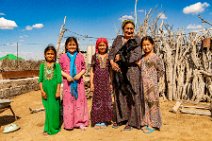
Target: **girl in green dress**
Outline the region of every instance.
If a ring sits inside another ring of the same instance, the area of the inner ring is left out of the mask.
[[[51,135],[58,133],[60,130],[61,123],[60,116],[60,86],[62,82],[61,70],[60,66],[56,61],[56,51],[54,46],[50,45],[44,50],[44,52],[45,62],[40,64],[39,77],[39,86],[41,91],[42,101],[43,104],[45,109],[45,119],[44,130],[43,134],[46,135],[48,134]]]

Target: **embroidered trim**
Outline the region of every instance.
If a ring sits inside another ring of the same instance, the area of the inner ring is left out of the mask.
[[[54,70],[54,62],[51,66],[47,66],[47,64],[45,61],[44,65],[44,69],[45,77],[48,81],[49,80],[53,78]]]
[[[97,59],[98,59],[100,64],[100,68],[106,68],[108,57],[108,55],[106,56],[102,59],[99,54],[96,54]]]

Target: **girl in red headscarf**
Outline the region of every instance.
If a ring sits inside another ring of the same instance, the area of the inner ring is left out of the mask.
[[[111,91],[112,87],[110,79],[109,63],[108,56],[108,42],[106,38],[98,38],[96,42],[96,52],[92,57],[90,81],[90,87],[92,92],[93,90],[93,97],[91,113],[91,120],[92,126],[93,126],[98,129],[106,127],[108,123],[110,123],[112,119],[112,102]]]

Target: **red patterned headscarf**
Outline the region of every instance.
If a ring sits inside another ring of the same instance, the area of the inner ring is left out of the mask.
[[[98,45],[102,42],[103,42],[107,45],[106,46],[108,50],[108,42],[106,38],[98,38],[96,42],[96,53],[98,53]]]

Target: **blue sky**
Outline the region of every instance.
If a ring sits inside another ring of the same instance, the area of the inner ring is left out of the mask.
[[[0,0],[0,57],[8,53],[12,53],[16,54],[17,41],[19,45],[19,53],[23,58],[30,59],[43,59],[43,49],[50,43],[56,45],[61,25],[62,25],[64,16],[67,16],[66,24],[65,28],[69,30],[65,33],[61,45],[62,49],[64,46],[65,38],[69,36],[74,36],[79,37],[79,41],[81,50],[86,50],[87,45],[94,45],[96,38],[84,38],[79,35],[87,35],[93,37],[107,37],[110,43],[113,41],[109,39],[114,38],[119,30],[121,25],[121,21],[120,18],[125,16],[132,17],[134,13],[134,6],[135,0]],[[209,28],[209,26],[203,25],[197,17],[198,13],[212,24],[212,7],[211,9],[212,0],[142,0],[138,0],[137,11],[138,9],[138,22],[142,22],[145,12],[151,8],[155,9],[153,13],[153,17],[162,12],[164,13],[163,18],[166,23],[173,25],[174,29],[183,28],[188,32],[195,29],[204,27]],[[79,33],[77,35],[73,32]]]

